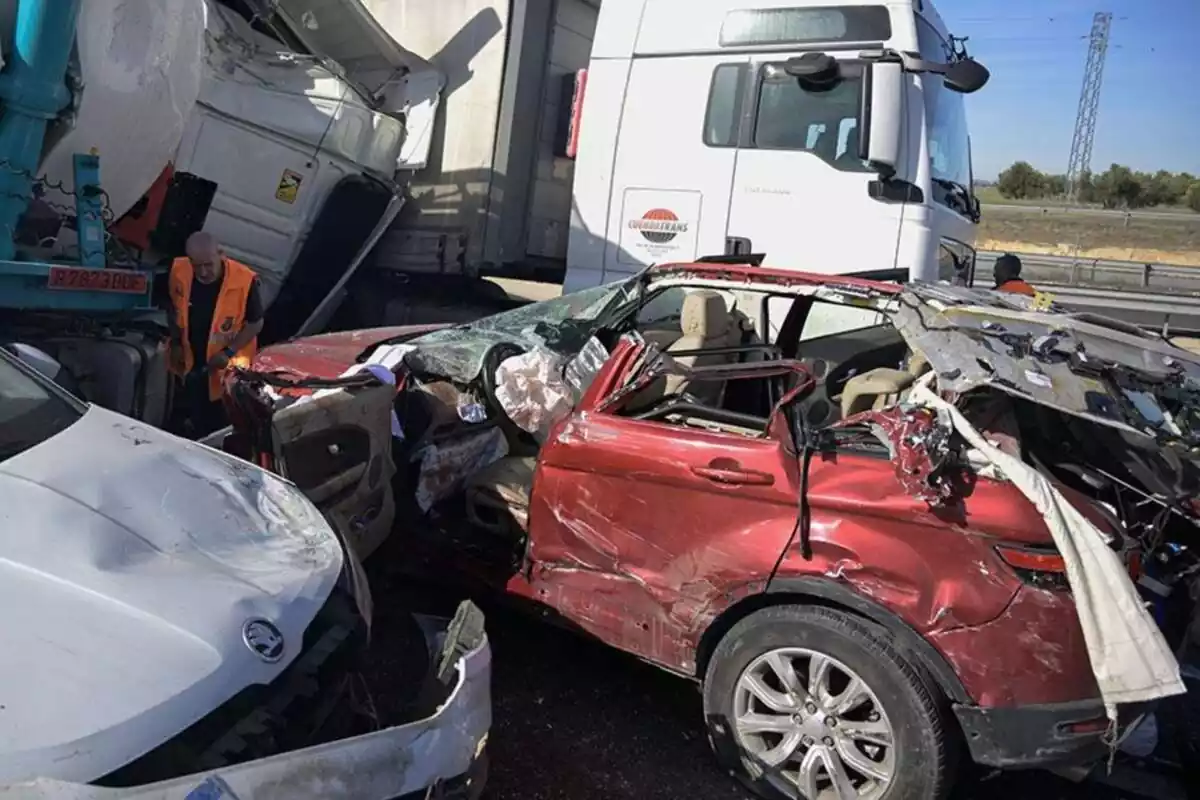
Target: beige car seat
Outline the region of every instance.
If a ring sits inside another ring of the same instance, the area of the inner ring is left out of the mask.
[[[668,347],[665,352],[671,354],[697,350],[730,347],[740,344],[741,332],[720,293],[707,290],[698,290],[685,295],[681,311],[681,327],[683,335]],[[663,398],[687,391],[707,405],[719,405],[724,393],[724,381],[691,382],[686,375],[667,375],[658,379],[637,395],[629,407],[638,408],[648,407]],[[675,361],[685,367],[707,366],[730,363],[736,359],[736,354],[694,354],[674,357]]]
[[[866,410],[880,410],[901,401],[903,395],[917,379],[931,368],[927,359],[920,352],[910,351],[907,369],[876,368],[850,378],[845,384],[840,399],[841,410],[843,419]]]

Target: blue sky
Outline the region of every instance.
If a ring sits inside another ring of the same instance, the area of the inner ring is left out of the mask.
[[[934,0],[952,34],[969,37],[968,51],[988,67],[992,78],[986,87],[967,99],[976,177],[990,180],[1015,160],[1026,160],[1046,172],[1063,173],[1066,169],[1081,87],[1093,13],[1106,10],[1115,14],[1101,92],[1092,167],[1099,172],[1115,161],[1145,172],[1162,169],[1200,174],[1200,42],[1200,0],[970,0]]]

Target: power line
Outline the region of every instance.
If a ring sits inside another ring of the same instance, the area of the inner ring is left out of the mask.
[[[1032,45],[1053,44],[1072,45],[1089,40],[1087,35],[1069,36],[1039,36],[1026,34],[1022,35],[1005,35],[993,36],[985,34],[981,35],[972,34],[970,38],[972,43],[1015,45],[1028,44]]]
[[[1089,48],[1067,170],[1067,197],[1073,203],[1077,198],[1081,179],[1090,169],[1096,127],[1099,99],[1113,16],[1111,12],[1096,12],[1093,19]]]

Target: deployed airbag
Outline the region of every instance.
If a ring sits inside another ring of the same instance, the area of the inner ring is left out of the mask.
[[[574,404],[573,392],[563,377],[564,363],[562,358],[544,349],[536,349],[504,360],[497,368],[495,378],[495,397],[505,413],[515,425],[534,436],[539,441],[543,441],[553,424],[570,413]]]

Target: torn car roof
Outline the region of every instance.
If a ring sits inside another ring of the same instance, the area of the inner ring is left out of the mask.
[[[1096,422],[1191,447],[1200,445],[1200,425],[1193,428],[1192,416],[1200,423],[1200,360],[1161,339],[1097,317],[1035,310],[1028,297],[1015,300],[992,291],[918,283],[906,286],[894,303],[879,304],[912,348],[925,356],[939,377],[939,389],[960,393],[987,386]]]
[[[685,280],[720,281],[727,289],[738,289],[741,285],[780,288],[804,288],[823,287],[846,290],[860,296],[892,296],[900,292],[902,287],[898,284],[834,274],[823,274],[774,268],[708,263],[671,263],[649,267],[647,271],[650,287],[669,281]],[[801,292],[808,295],[812,291]]]

